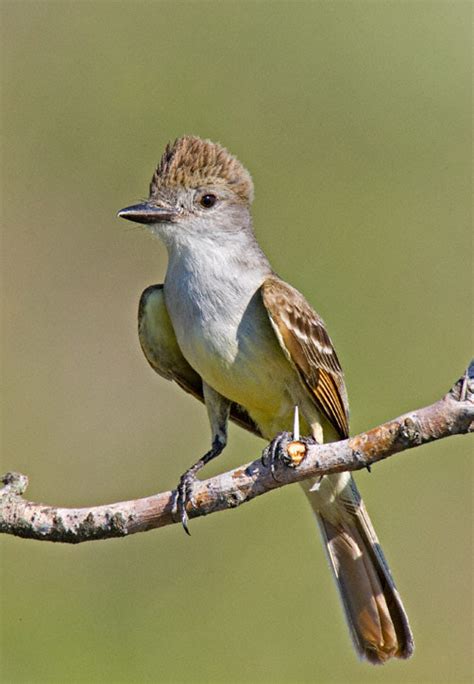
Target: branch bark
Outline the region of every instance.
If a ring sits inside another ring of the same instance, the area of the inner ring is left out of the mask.
[[[465,373],[444,397],[432,405],[408,413],[366,432],[339,442],[317,445],[304,438],[296,442],[282,440],[277,449],[278,460],[274,477],[269,467],[263,464],[260,458],[233,470],[196,484],[193,494],[193,505],[188,511],[190,519],[196,517],[235,507],[271,490],[312,477],[348,470],[362,469],[397,453],[456,434],[466,434],[474,431],[474,360]],[[0,490],[0,533],[44,541],[74,543],[125,536],[175,523],[172,513],[174,491],[169,491],[139,499],[87,508],[59,508],[29,501],[22,497],[28,485],[28,477],[17,473],[7,473],[2,479],[4,487]]]

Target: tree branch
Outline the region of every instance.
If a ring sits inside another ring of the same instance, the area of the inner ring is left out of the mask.
[[[261,458],[228,472],[196,484],[193,494],[193,505],[188,511],[191,518],[235,507],[273,489],[309,478],[342,471],[361,469],[402,451],[456,434],[465,434],[474,431],[474,360],[464,375],[441,400],[427,407],[406,414],[366,432],[342,441],[320,445],[304,438],[296,442],[282,440],[277,447],[278,460],[274,479],[270,467],[263,465]],[[21,537],[46,541],[73,543],[124,536],[160,527],[174,523],[172,512],[174,492],[167,491],[146,498],[87,508],[60,508],[28,501],[22,497],[28,485],[27,476],[16,473],[7,473],[2,479],[4,485],[0,492],[0,532]]]

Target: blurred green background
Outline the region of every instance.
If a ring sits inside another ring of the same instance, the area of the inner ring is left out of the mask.
[[[254,214],[257,234],[278,273],[300,289],[326,320],[347,374],[354,433],[438,399],[462,373],[470,357],[471,81],[471,3],[460,2],[1,2],[3,144],[2,173],[3,222],[2,467],[30,475],[29,498],[57,505],[90,505],[143,496],[174,486],[179,476],[207,447],[209,438],[206,414],[199,404],[151,371],[141,354],[136,333],[136,306],[143,287],[163,279],[166,266],[165,249],[138,228],[116,219],[117,210],[146,195],[149,180],[167,140],[188,132],[223,142],[252,172],[256,187]],[[191,539],[177,526],[125,539],[70,547],[9,538],[2,539],[2,682],[115,683],[467,682],[471,680],[472,592],[471,444],[467,438],[453,438],[392,459],[357,477],[411,618],[417,649],[413,660],[378,668],[356,661],[311,514],[298,487],[287,487],[239,509],[193,522]],[[210,475],[256,457],[264,443],[232,427],[228,450],[206,473]]]

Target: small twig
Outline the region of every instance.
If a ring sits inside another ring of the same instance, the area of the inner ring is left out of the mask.
[[[297,405],[295,405],[294,412],[293,438],[295,442],[300,440],[300,434],[299,413],[299,409]]]
[[[359,470],[402,451],[456,434],[465,434],[474,431],[474,361],[444,398],[430,406],[411,412],[352,438],[337,442],[319,445],[303,439],[288,444],[287,451],[290,458],[282,459],[293,466],[288,468],[282,461],[278,466],[278,482],[273,478],[269,467],[263,465],[260,458],[239,468],[198,483],[193,493],[194,505],[188,512],[191,518],[235,507],[273,489],[308,478],[348,470]],[[145,498],[88,508],[71,509],[54,507],[28,501],[22,498],[28,483],[27,476],[8,472],[2,479],[4,485],[0,492],[0,532],[17,536],[46,541],[73,543],[124,536],[175,523],[171,512],[174,493],[169,491]]]

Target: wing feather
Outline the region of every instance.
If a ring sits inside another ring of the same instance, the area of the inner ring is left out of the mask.
[[[298,371],[303,382],[308,389],[315,403],[337,430],[342,437],[347,437],[349,433],[349,407],[342,369],[323,321],[298,291],[274,275],[266,280],[261,287],[262,300],[283,350]]]

